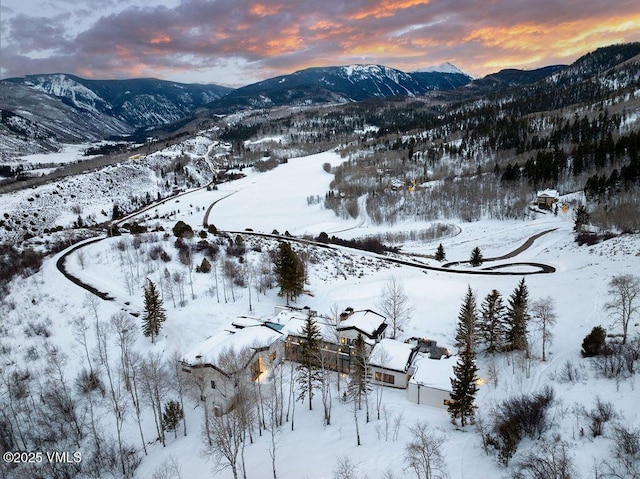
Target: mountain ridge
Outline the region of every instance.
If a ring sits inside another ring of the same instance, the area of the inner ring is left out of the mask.
[[[535,95],[543,95],[550,108],[557,108],[578,100],[585,91],[593,88],[589,82],[568,92],[564,87],[597,76],[605,75],[608,70],[640,54],[640,42],[600,48],[581,57],[570,65],[553,65],[531,70],[506,69],[475,79],[448,63],[408,72],[377,64],[358,64],[309,68],[267,79],[235,89],[214,85],[184,84],[151,78],[120,80],[91,80],[64,73],[33,75],[0,80],[0,154],[9,157],[38,152],[55,151],[61,143],[91,141],[135,135],[138,140],[162,134],[153,131],[158,128],[167,133],[175,132],[179,127],[240,110],[355,102],[393,97],[415,97],[426,95],[440,102],[460,101],[486,95],[489,102],[499,91],[511,89],[518,98],[537,100]],[[549,94],[556,89],[565,89],[562,94],[550,99]],[[625,82],[633,81],[632,75]]]

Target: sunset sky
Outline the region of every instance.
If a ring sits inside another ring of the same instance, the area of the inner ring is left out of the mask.
[[[615,43],[640,41],[640,1],[636,0],[484,0],[163,0],[152,2],[140,0],[0,0],[0,78],[29,74],[63,72],[96,79],[151,77],[188,83],[214,83],[236,87],[312,66],[377,63],[407,71],[447,62],[474,76],[480,76],[506,68],[529,68],[571,62],[586,52]]]

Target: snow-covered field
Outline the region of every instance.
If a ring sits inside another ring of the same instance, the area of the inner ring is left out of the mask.
[[[555,228],[515,258],[512,262],[538,262],[556,267],[556,273],[526,276],[530,300],[550,296],[556,300],[557,320],[547,362],[535,358],[527,375],[509,362],[509,357],[480,355],[478,362],[483,383],[477,397],[478,412],[487,417],[492,407],[510,395],[536,392],[546,385],[553,386],[558,401],[552,412],[550,435],[556,433],[569,443],[579,477],[592,477],[594,464],[611,456],[611,440],[606,436],[594,439],[579,432],[587,427],[571,413],[577,404],[592,410],[596,395],[613,403],[621,421],[640,428],[640,394],[636,388],[636,376],[620,382],[598,378],[580,354],[581,341],[596,324],[609,328],[612,320],[602,310],[608,298],[607,283],[614,274],[640,272],[640,237],[628,234],[587,248],[573,242],[573,211],[555,216],[548,214],[526,221],[483,221],[459,224],[460,234],[430,243],[405,243],[402,251],[431,256],[442,241],[448,261],[467,261],[473,247],[479,247],[485,257],[501,256],[521,246],[529,236]],[[324,427],[320,398],[315,398],[313,411],[298,403],[294,432],[287,423],[277,435],[276,463],[278,478],[332,478],[339,458],[349,457],[357,469],[357,478],[382,478],[390,470],[397,479],[412,476],[404,461],[409,426],[423,420],[445,438],[443,450],[450,479],[474,479],[510,477],[510,471],[499,465],[494,455],[486,455],[473,425],[462,430],[453,426],[445,409],[415,405],[407,400],[405,390],[383,390],[388,420],[402,416],[398,437],[384,440],[384,420],[361,421],[362,445],[357,447],[352,413],[335,392],[332,425]],[[191,224],[195,232],[201,230],[206,210],[214,203],[207,222],[222,230],[241,231],[248,227],[257,232],[288,231],[294,235],[342,232],[339,236],[353,238],[383,231],[369,224],[366,217],[344,220],[317,204],[308,204],[307,197],[327,193],[332,176],[323,170],[322,163],[339,164],[341,160],[337,153],[329,152],[302,158],[295,158],[273,170],[221,185],[217,191],[199,190],[144,213],[150,218],[172,213],[171,220],[153,219],[169,231],[178,219]],[[306,293],[295,303],[328,315],[333,306],[376,309],[384,285],[392,276],[401,279],[413,311],[401,339],[419,335],[432,338],[444,345],[453,345],[459,308],[469,285],[480,302],[493,289],[498,289],[506,300],[522,277],[458,274],[381,263],[370,253],[338,252],[324,255],[321,262],[312,264]],[[10,346],[14,364],[24,361],[29,347],[42,345],[42,337],[26,337],[22,325],[36,319],[51,321],[51,342],[70,354],[68,377],[75,377],[84,354],[71,331],[72,318],[90,315],[87,292],[67,281],[54,266],[59,255],[46,260],[41,272],[30,278],[16,280],[8,300],[19,306],[2,311],[5,334],[1,344]],[[141,352],[162,352],[168,359],[175,350],[184,352],[215,333],[228,328],[235,317],[243,315],[268,319],[281,301],[274,290],[253,298],[251,312],[246,288],[237,288],[235,301],[216,301],[211,275],[193,274],[194,298],[188,290],[186,305],[174,307],[165,295],[168,319],[156,345],[140,335],[134,346]],[[127,284],[127,261],[117,243],[132,240],[125,236],[95,243],[68,257],[66,265],[72,274],[115,297],[115,301],[100,301],[96,308],[104,320],[121,310],[142,311],[142,285],[147,275],[156,281],[162,273],[161,266],[144,264],[135,284]],[[232,477],[230,470],[212,474],[212,464],[202,456],[202,411],[190,400],[185,410],[189,436],[168,437],[167,447],[154,443],[135,474],[138,479],[150,478],[163,462],[172,456],[180,467],[180,477]],[[245,448],[246,478],[272,477],[267,433]],[[569,361],[583,370],[583,378],[575,383],[561,383],[553,377]],[[130,416],[125,433],[131,444],[138,444],[136,423]],[[149,413],[144,421],[145,437],[154,438],[153,419]],[[541,355],[540,338],[533,333],[531,341],[533,356]],[[393,226],[395,231],[418,229],[427,225],[406,223]],[[522,453],[539,446],[526,438],[519,447]],[[503,271],[528,273],[531,267],[507,266]],[[144,243],[131,253],[141,258],[147,250]],[[101,422],[106,431],[115,429],[106,415]],[[170,272],[180,267],[176,258],[165,265]],[[158,242],[172,252],[173,237]],[[438,262],[420,257],[423,262],[437,267]],[[640,333],[636,324],[631,334]]]

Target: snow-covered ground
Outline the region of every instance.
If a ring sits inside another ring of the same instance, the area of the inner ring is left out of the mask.
[[[483,221],[459,224],[459,235],[427,243],[405,243],[403,252],[431,256],[442,241],[448,261],[468,261],[472,248],[479,247],[485,257],[501,256],[521,246],[529,236],[552,229],[512,261],[545,263],[556,268],[556,273],[526,276],[530,300],[550,296],[555,299],[558,319],[547,361],[534,360],[528,375],[512,365],[506,356],[479,356],[479,376],[485,381],[477,396],[478,412],[487,417],[493,405],[510,395],[537,391],[545,385],[553,386],[559,403],[553,410],[551,433],[557,433],[572,446],[572,454],[580,477],[589,477],[597,460],[610,457],[611,439],[580,436],[580,421],[570,412],[577,404],[592,410],[596,396],[612,402],[624,423],[640,428],[640,394],[636,389],[636,377],[620,382],[597,378],[579,352],[582,340],[596,324],[609,328],[612,320],[602,311],[607,298],[607,283],[614,274],[640,272],[640,236],[626,235],[589,247],[580,247],[572,240],[573,213],[547,214],[528,221]],[[287,422],[277,436],[276,468],[279,478],[331,478],[339,458],[348,457],[357,466],[358,478],[380,478],[389,470],[397,479],[412,476],[404,461],[409,426],[423,420],[444,437],[443,451],[450,479],[474,479],[509,477],[510,472],[483,451],[480,437],[471,426],[461,430],[453,426],[445,409],[414,405],[407,400],[406,391],[385,389],[383,398],[389,421],[402,416],[398,437],[384,438],[384,420],[360,421],[362,445],[357,447],[352,412],[335,391],[332,425],[324,427],[320,398],[315,397],[313,412],[298,402],[294,432]],[[365,217],[343,220],[318,204],[307,204],[308,196],[324,196],[333,177],[322,169],[323,163],[338,164],[342,159],[333,152],[293,159],[276,169],[222,185],[219,190],[194,192],[143,213],[169,230],[178,219],[190,223],[196,232],[202,229],[204,214],[214,202],[207,222],[222,230],[241,231],[248,227],[257,232],[288,231],[293,235],[344,232],[339,235],[354,238],[384,230],[370,225]],[[392,275],[401,280],[413,311],[402,337],[424,336],[452,346],[459,309],[468,286],[475,292],[479,303],[494,288],[508,298],[521,276],[481,276],[434,271],[380,263],[370,253],[339,252],[324,255],[322,262],[312,264],[306,294],[295,303],[328,315],[332,306],[377,309],[381,290]],[[70,354],[69,377],[74,377],[84,354],[70,332],[72,318],[89,314],[86,291],[68,282],[54,266],[59,255],[46,260],[41,272],[31,278],[17,280],[9,300],[22,307],[3,311],[7,334],[2,344],[10,344],[16,361],[23,360],[29,347],[42,339],[25,337],[20,324],[35,318],[50,320],[52,336],[48,339]],[[272,289],[267,295],[253,296],[251,312],[247,290],[237,287],[235,301],[218,301],[212,290],[213,276],[193,273],[194,300],[187,284],[187,303],[175,308],[165,294],[168,319],[156,345],[139,336],[135,347],[142,352],[157,351],[168,357],[176,350],[183,352],[228,326],[238,314],[267,319],[282,301]],[[98,313],[105,320],[122,309],[140,312],[143,308],[141,287],[147,275],[155,281],[162,273],[162,266],[141,264],[136,284],[127,284],[127,259],[117,243],[132,240],[125,236],[95,243],[67,257],[67,267],[73,274],[117,299],[98,302]],[[202,410],[189,400],[186,413],[189,436],[168,437],[167,447],[154,443],[136,473],[138,479],[148,478],[171,455],[179,465],[182,477],[232,477],[229,470],[212,475],[212,464],[202,456]],[[270,438],[265,434],[245,449],[247,478],[271,478]],[[561,383],[553,377],[568,359],[585,373],[577,383]],[[171,272],[180,268],[170,239],[158,241],[175,258],[164,266]],[[137,428],[132,417],[128,420],[127,435],[131,444],[138,444]],[[145,437],[154,438],[153,419],[149,413],[144,421]],[[534,334],[531,341],[533,355],[540,356],[540,338]],[[418,229],[425,225],[406,223],[394,226],[394,230]],[[520,447],[523,453],[537,446],[525,438]],[[104,429],[113,429],[109,417],[102,417]],[[144,242],[134,254],[143,256],[147,250]],[[508,270],[525,273],[531,270],[511,266]],[[423,262],[437,267],[436,261],[421,257]],[[160,219],[171,212],[171,220]],[[636,324],[631,334],[640,333]]]

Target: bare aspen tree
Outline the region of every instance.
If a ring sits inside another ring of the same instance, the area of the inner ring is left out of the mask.
[[[271,460],[273,478],[276,479],[277,475],[276,468],[276,456],[279,436],[281,432],[283,415],[282,363],[277,364],[271,363],[272,376],[270,384],[271,390],[265,406],[267,417],[267,421],[266,426],[269,433],[269,437],[270,441],[268,450]]]
[[[186,304],[184,286],[185,278],[185,274],[176,270],[172,275],[172,279],[174,284],[177,288],[179,296],[179,303],[180,307],[184,307]]]
[[[555,300],[551,297],[545,297],[537,300],[532,303],[531,310],[532,321],[541,334],[542,344],[542,361],[546,361],[546,347],[551,344],[553,335],[550,330],[555,324],[557,320],[557,316],[555,312]]]
[[[172,301],[174,309],[176,306],[176,300],[175,296],[173,283],[172,279],[171,274],[167,268],[163,269],[163,278],[162,283]]]
[[[413,426],[409,427],[411,441],[405,446],[405,460],[409,468],[414,471],[415,475],[420,479],[438,479],[446,477],[445,461],[441,449],[444,442],[444,438],[432,432],[432,429],[426,421],[419,421]]]
[[[353,462],[349,456],[345,455],[346,456],[338,456],[336,465],[333,470],[333,479],[355,479],[359,477],[358,470],[358,465]]]
[[[99,318],[98,309],[100,301],[94,294],[87,293],[84,300],[83,305],[93,314],[93,318],[95,322],[94,325],[94,331],[97,331],[99,327]]]
[[[208,396],[207,392],[209,388],[209,381],[207,377],[205,369],[201,367],[190,368],[190,372],[187,377],[186,384],[187,391],[197,403],[203,407],[204,423],[204,430],[206,439],[209,446],[213,445],[213,439],[211,433],[210,416]]]
[[[195,296],[193,286],[193,269],[194,264],[193,259],[193,243],[192,238],[187,238],[188,263],[187,267],[192,300],[195,300]]]
[[[320,373],[319,378],[321,398],[323,406],[324,420],[325,425],[331,425],[332,398],[332,379],[333,373],[330,367],[331,362],[335,353],[332,352],[325,349],[321,346],[318,352],[318,363],[320,366]]]
[[[174,455],[170,455],[168,460],[166,460],[155,469],[150,479],[181,479],[181,468]]]
[[[255,273],[255,269],[253,265],[249,259],[246,259],[244,263],[244,275],[248,293],[248,299],[249,311],[253,312],[252,298],[252,294],[251,290],[253,286]]]
[[[358,403],[358,398],[356,394],[349,395],[350,402],[349,403],[351,412],[352,412],[354,420],[356,436],[356,441],[358,446],[362,445],[361,444],[361,439],[359,425],[358,416],[358,412],[360,409]]]
[[[376,406],[377,420],[380,420],[381,416],[381,412],[383,393],[385,386],[379,381],[376,385]],[[382,368],[384,368],[389,364],[390,358],[388,351],[384,350],[380,352],[377,358],[377,361]]]
[[[232,259],[226,259],[223,263],[223,283],[225,279],[228,283],[229,289],[231,296],[233,302],[235,303],[236,300],[234,287],[233,285],[233,281],[236,274],[236,265]]]
[[[281,430],[281,428],[278,422],[278,408],[277,401],[269,401],[266,407],[268,420],[267,425],[267,429],[269,432],[270,441],[268,450],[271,461],[273,479],[277,479],[276,462],[276,455],[279,435]],[[274,393],[273,397],[276,397]]]
[[[412,308],[409,303],[409,299],[405,292],[402,282],[394,276],[391,276],[382,289],[378,306],[383,314],[390,321],[392,329],[390,338],[395,339],[402,330],[409,320],[412,312]]]
[[[118,454],[123,475],[128,475],[122,432],[127,411],[126,395],[122,383],[112,369],[109,357],[109,350],[110,336],[108,332],[108,325],[98,322],[96,332],[97,351],[100,363],[108,379],[109,393],[109,397],[110,401],[116,428],[118,448]]]
[[[47,359],[45,372],[47,379],[44,385],[44,389],[41,395],[48,406],[50,411],[56,416],[55,420],[60,420],[68,425],[64,435],[73,439],[76,447],[80,448],[81,440],[85,437],[77,409],[77,403],[73,397],[67,385],[67,381],[64,374],[64,369],[68,360],[68,356],[56,347],[47,347],[46,359]],[[50,422],[55,422],[53,417]]]
[[[89,328],[85,318],[83,316],[79,316],[74,318],[72,322],[74,337],[83,348],[86,358],[89,369],[90,374],[93,375],[94,373],[91,357],[89,350],[87,338],[87,332]]]
[[[86,255],[82,248],[78,248],[75,253],[78,264],[81,268],[83,270],[85,269],[86,263]]]
[[[296,400],[295,393],[296,392],[295,369],[296,369],[294,363],[290,361],[289,363],[290,367],[289,389],[287,410],[286,415],[286,421],[288,422],[291,415],[291,430],[294,431],[295,415],[295,404]]]
[[[166,447],[164,431],[162,425],[162,402],[168,390],[167,377],[165,369],[165,363],[161,354],[151,352],[141,361],[141,382],[143,393],[145,394],[147,402],[152,408],[159,441]]]
[[[180,360],[181,356],[180,352],[176,349],[173,353],[171,360],[173,376],[173,383],[175,391],[178,395],[178,398],[181,410],[184,411],[184,396],[187,386],[184,376],[181,370],[181,364]],[[183,435],[187,437],[187,430],[186,419],[183,417]]]
[[[211,269],[211,272],[214,277],[215,289],[217,303],[220,304],[219,286],[218,279],[218,268],[219,262],[217,256],[214,261],[214,263]]]
[[[613,325],[622,327],[622,344],[626,344],[628,334],[628,330],[632,316],[638,312],[640,305],[638,301],[640,298],[640,277],[630,274],[621,274],[615,276],[610,280],[608,293],[612,299],[604,305],[604,309],[610,312],[613,320]]]
[[[142,415],[141,400],[139,391],[141,359],[139,354],[132,350],[137,334],[137,328],[133,319],[125,313],[121,312],[112,316],[111,321],[111,327],[114,333],[117,345],[120,350],[120,369],[122,378],[124,381],[126,389],[129,393],[135,414],[144,453],[147,455],[147,449],[142,427]]]
[[[234,409],[225,414],[217,415],[213,415],[210,426],[211,432],[211,442],[205,443],[205,456],[214,462],[214,469],[217,473],[230,468],[234,479],[239,479],[242,470],[239,462],[240,451],[244,438],[244,424],[240,412]]]
[[[332,334],[335,344],[340,344],[340,333],[338,327],[340,324],[340,308],[335,302],[330,309],[330,318],[334,321],[334,326],[332,329]],[[341,380],[342,370],[341,372],[340,360],[339,356],[336,356],[336,363],[337,375],[336,380],[337,392],[340,393]]]

